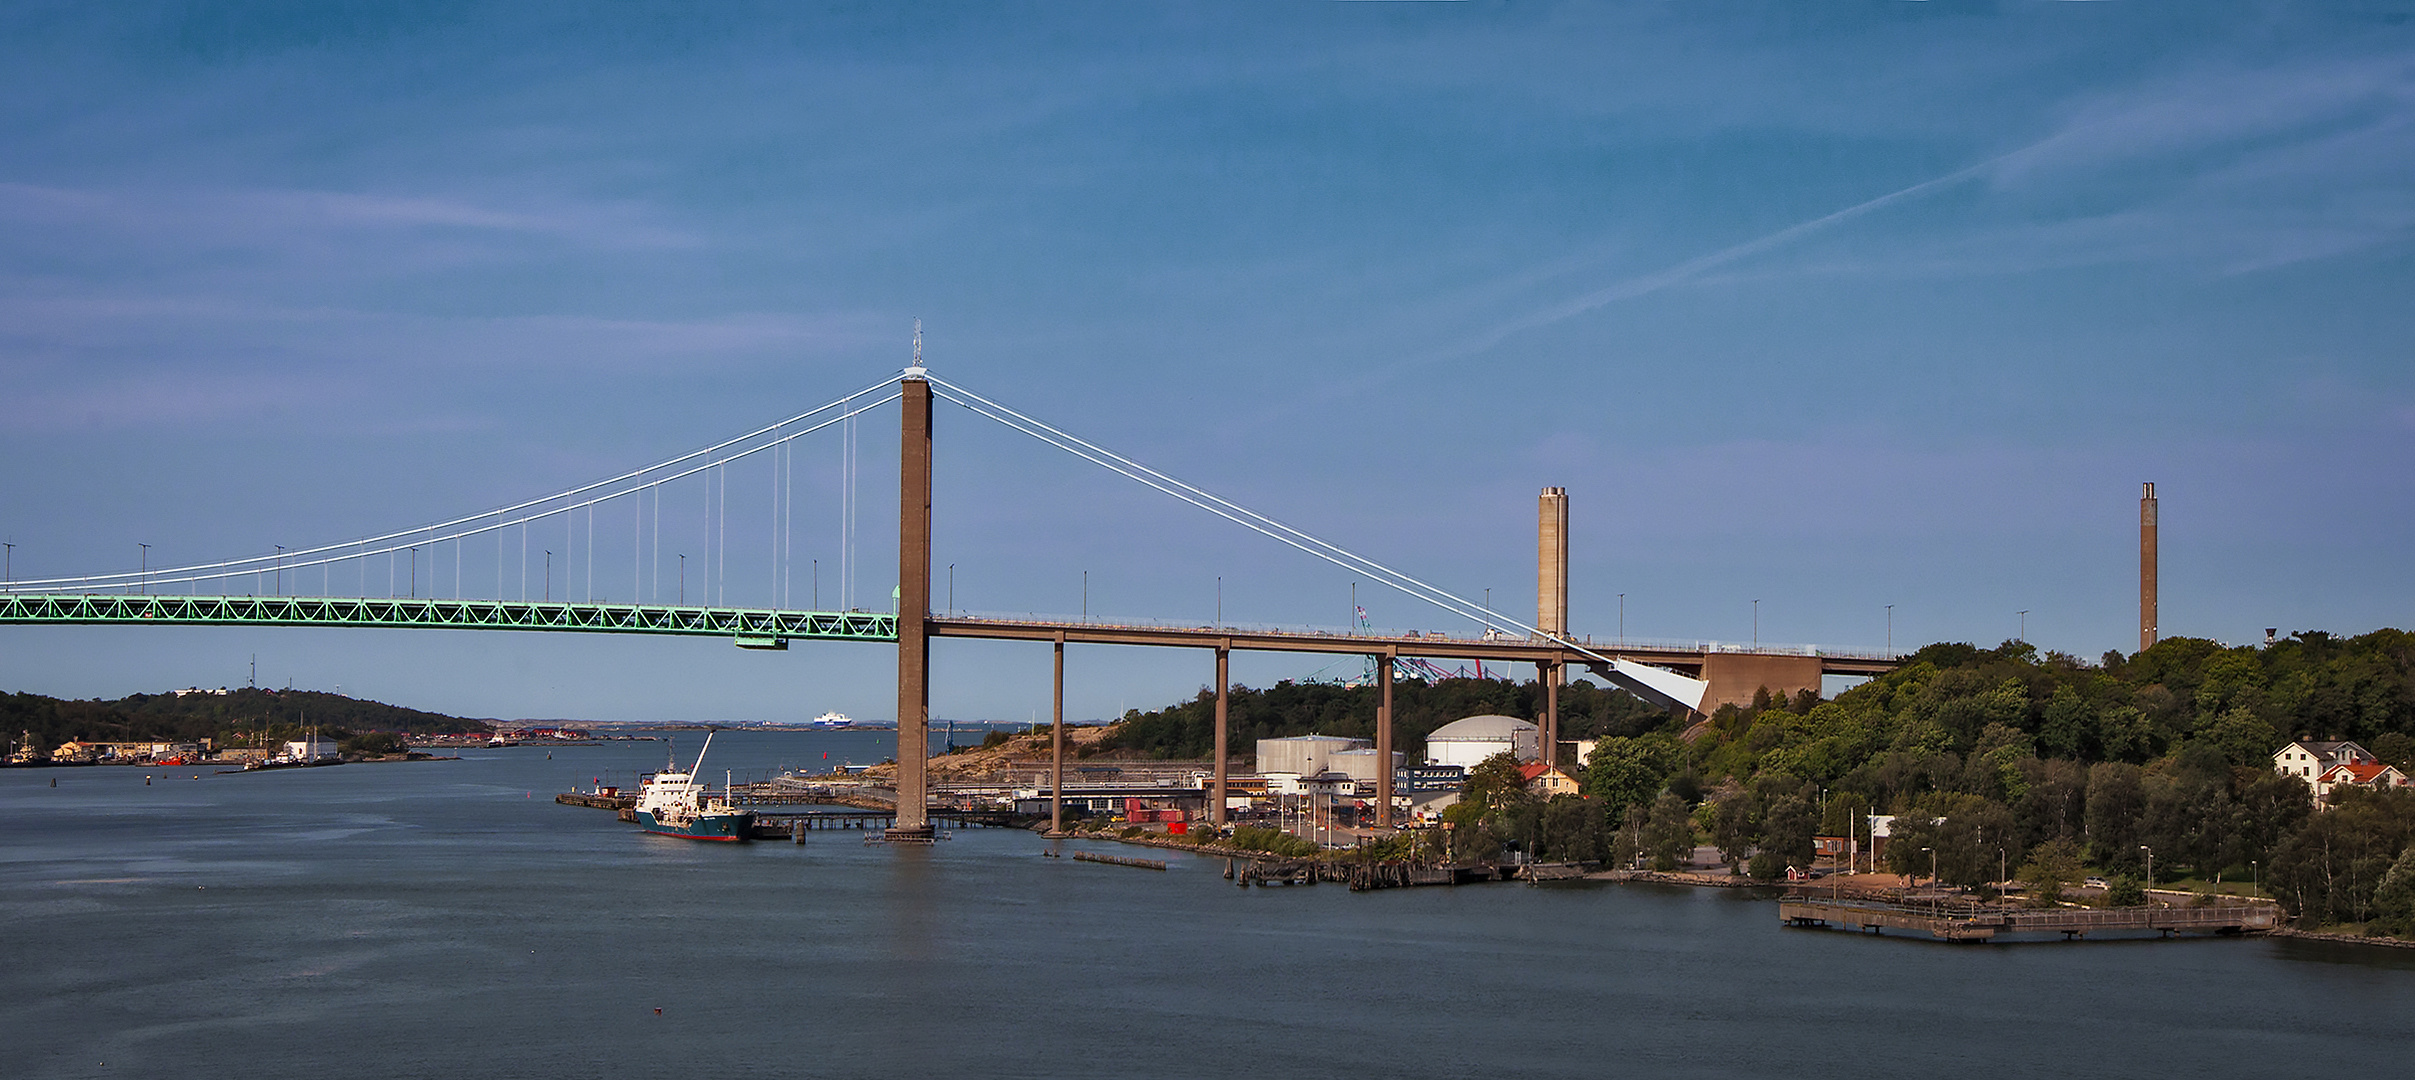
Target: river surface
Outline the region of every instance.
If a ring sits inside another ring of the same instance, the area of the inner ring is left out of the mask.
[[[1354,895],[1337,886],[1240,890],[1221,879],[1222,861],[1172,854],[1165,873],[1041,857],[1047,842],[1021,831],[966,829],[927,849],[867,846],[852,832],[815,832],[805,844],[710,845],[642,835],[607,812],[553,804],[555,791],[660,763],[662,743],[465,751],[464,760],[251,773],[114,768],[0,770],[0,1077],[13,1077],[1702,1077],[2256,1077],[2396,1073],[2415,1057],[2415,952],[2269,939],[1961,946],[1780,928],[1773,904],[1738,891],[1649,886],[1420,888]],[[885,757],[882,733],[738,733],[716,741],[708,774]]]

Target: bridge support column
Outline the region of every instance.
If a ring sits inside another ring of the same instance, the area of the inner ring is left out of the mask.
[[[1051,834],[1063,834],[1063,803],[1062,790],[1065,749],[1064,688],[1065,637],[1060,630],[1053,643],[1054,663],[1054,689],[1052,711],[1053,736],[1052,741],[1051,795]]]
[[[1210,822],[1219,828],[1227,822],[1228,749],[1229,665],[1230,643],[1224,640],[1215,648],[1216,686],[1216,701],[1214,713],[1213,748],[1214,760],[1210,799]]]
[[[1560,686],[1565,677],[1565,663],[1558,661],[1549,661],[1537,666],[1542,679],[1544,700],[1540,728],[1540,760],[1548,767],[1556,767],[1559,730],[1558,699]]]
[[[931,534],[932,400],[930,385],[916,366],[901,382],[902,399],[897,637],[898,700],[897,799],[895,820],[885,835],[894,841],[927,841],[934,836],[927,814],[926,760],[928,753],[929,694],[928,689],[929,641],[926,623],[930,591]]]
[[[1377,776],[1376,780],[1377,828],[1389,830],[1394,824],[1393,712],[1394,663],[1397,657],[1396,647],[1379,658],[1379,696],[1375,743]]]
[[[1817,656],[1804,656],[1714,652],[1705,655],[1700,677],[1710,685],[1699,712],[1707,716],[1726,704],[1749,706],[1761,689],[1788,699],[1806,689],[1817,691],[1822,685],[1823,661]]]

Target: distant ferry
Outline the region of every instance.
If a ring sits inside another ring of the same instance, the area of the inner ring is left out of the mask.
[[[645,778],[634,810],[638,823],[648,833],[694,839],[729,842],[746,840],[755,814],[751,811],[738,809],[724,799],[710,799],[705,786],[695,778],[711,742],[710,734],[694,765],[687,772],[676,771],[675,759],[664,771]]]
[[[851,728],[854,723],[852,719],[836,711],[831,711],[813,719],[807,725],[810,730],[841,730]]]

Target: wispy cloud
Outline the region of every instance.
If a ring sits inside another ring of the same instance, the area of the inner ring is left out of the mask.
[[[2088,262],[2166,257],[2211,259],[2230,272],[2243,272],[2400,240],[2415,223],[2415,59],[2392,56],[2345,64],[2323,62],[2247,74],[2213,70],[2085,103],[2057,131],[2014,150],[1666,267],[1626,278],[1504,320],[1456,342],[1427,363],[1477,354],[1518,334],[1703,279],[1717,271],[1789,248],[1871,215],[1978,181],[1997,196],[2035,203],[2102,180],[2113,169],[2143,169],[2158,175],[2130,188],[2131,205],[2098,214],[2060,214],[2030,206],[2033,221],[2001,226],[1982,215],[1894,242],[1897,248],[1962,251],[1961,269],[2032,269],[2045,260]]]
[[[694,247],[701,241],[692,233],[660,223],[644,208],[635,204],[554,200],[541,209],[425,194],[395,194],[272,188],[73,188],[0,182],[0,222],[94,237],[137,238],[154,248],[200,243],[265,249],[300,242],[313,246],[366,233],[403,234],[432,232],[546,239],[590,248],[633,249]]]

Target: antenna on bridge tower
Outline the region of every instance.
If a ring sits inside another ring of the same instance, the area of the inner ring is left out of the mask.
[[[924,377],[926,373],[922,355],[922,331],[920,321],[917,317],[914,321],[912,355],[912,362],[905,374],[907,378],[919,379]]]

